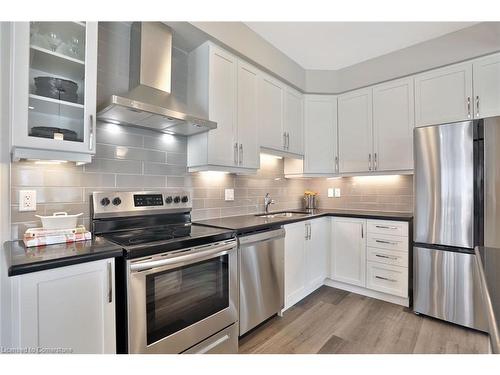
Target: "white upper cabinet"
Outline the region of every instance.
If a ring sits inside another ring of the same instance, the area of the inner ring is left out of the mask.
[[[467,120],[473,117],[472,63],[468,62],[423,73],[415,76],[415,116],[416,126],[422,126]]]
[[[258,169],[260,166],[260,161],[257,126],[258,122],[258,72],[254,67],[239,60],[238,63],[237,84],[238,88],[237,101],[237,137],[239,145],[238,155],[239,167]]]
[[[257,120],[257,71],[250,66],[240,61],[233,55],[208,41],[189,54],[189,70],[188,89],[189,105],[199,112],[207,116],[211,120],[217,122],[217,129],[188,137],[188,166],[190,171],[211,170],[220,170],[239,173],[253,172],[259,167],[257,133],[255,127]]]
[[[297,91],[290,88],[286,87],[285,93],[284,112],[285,151],[296,154],[303,155],[304,153],[304,109],[303,95]]]
[[[338,96],[338,123],[339,153],[340,173],[354,173],[371,171],[373,166],[372,143],[372,88],[366,88]]]
[[[364,287],[366,282],[366,220],[353,218],[340,218],[334,217],[332,220],[332,240],[331,263],[331,279],[350,284]]]
[[[285,87],[282,83],[267,75],[262,73],[259,83],[258,101],[259,111],[258,134],[260,146],[274,150],[284,150],[286,142],[285,138],[285,133],[283,129],[284,115],[284,109]]]
[[[97,64],[97,22],[13,22],[11,32],[11,61],[13,69],[11,83],[12,109],[12,142],[14,159],[24,158],[57,159],[73,161],[90,162],[91,155],[95,153]]]
[[[337,100],[336,96],[326,95],[305,95],[305,130],[304,134],[305,142],[304,169],[304,174],[326,174],[326,175],[338,173],[337,132]]]
[[[474,118],[483,118],[496,116],[500,115],[500,54],[497,54],[479,59],[473,61],[474,103]]]
[[[413,151],[414,105],[414,90],[412,77],[399,80],[393,81],[373,87],[373,171],[388,171],[409,170],[413,169]]]
[[[237,59],[232,55],[221,49],[215,47],[211,47],[209,61],[209,107],[208,116],[210,120],[217,122],[217,129],[208,132],[208,156],[209,164],[234,166],[237,162],[234,156],[234,148],[238,148],[236,136],[236,125],[237,117],[236,96],[237,82],[236,78],[237,64]]]

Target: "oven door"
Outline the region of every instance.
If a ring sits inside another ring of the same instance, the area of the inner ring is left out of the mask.
[[[222,242],[150,257],[127,261],[128,275],[127,283],[128,293],[128,333],[129,353],[180,353],[237,321],[238,307],[237,258],[237,244],[235,240]]]

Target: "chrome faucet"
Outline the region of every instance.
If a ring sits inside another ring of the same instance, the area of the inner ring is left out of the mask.
[[[269,211],[269,205],[274,204],[275,204],[275,202],[271,197],[269,193],[266,193],[264,200],[265,210],[266,215]]]

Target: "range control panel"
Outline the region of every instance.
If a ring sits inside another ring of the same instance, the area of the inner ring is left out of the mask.
[[[92,193],[92,212],[93,218],[108,217],[131,216],[157,214],[173,212],[187,212],[191,211],[192,205],[189,191],[167,190],[163,191],[148,192],[115,192],[111,191],[107,192],[96,192]]]

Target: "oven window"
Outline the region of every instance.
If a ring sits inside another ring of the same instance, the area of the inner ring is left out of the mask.
[[[229,306],[229,255],[224,255],[219,257],[173,269],[163,272],[146,275],[147,328],[147,345],[151,344],[220,311]]]

